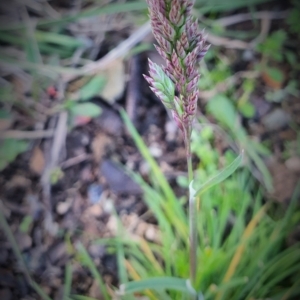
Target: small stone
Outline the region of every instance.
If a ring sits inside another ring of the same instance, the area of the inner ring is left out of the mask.
[[[69,210],[71,206],[71,201],[67,201],[63,202],[59,202],[56,208],[57,213],[61,215],[62,215],[66,214]]]
[[[98,204],[96,203],[100,202],[102,191],[103,193],[103,189],[102,185],[95,183],[94,183],[90,185],[89,184],[87,192],[88,196],[89,199],[92,204]]]
[[[145,238],[150,241],[156,241],[158,238],[158,231],[155,227],[155,226],[151,224],[147,226],[145,233]]]
[[[158,158],[162,156],[163,152],[161,148],[160,148],[158,144],[152,144],[149,148],[149,150],[152,156],[156,158]]]

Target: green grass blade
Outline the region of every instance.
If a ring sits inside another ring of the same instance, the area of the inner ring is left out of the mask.
[[[39,296],[44,300],[52,300],[37,283],[33,280],[25,263],[20,250],[11,230],[8,224],[2,211],[2,209],[0,209],[0,227],[1,225],[3,231],[6,235],[8,240],[9,240],[10,244],[15,255],[22,267],[25,276],[28,282]],[[0,206],[3,207],[3,203],[0,199]]]
[[[99,300],[91,297],[79,295],[72,295],[72,296],[71,298],[75,300]]]
[[[160,277],[158,278],[153,278],[137,281],[129,282],[120,286],[120,294],[123,295],[127,293],[132,293],[142,291],[146,289],[159,290],[175,290],[179,291],[193,295],[194,294],[195,295],[196,293],[190,285],[188,284],[188,280],[179,278],[171,277]]]
[[[79,90],[79,97],[78,97],[81,101],[85,101],[88,100],[99,93],[100,92],[101,92],[104,87],[106,83],[106,80],[104,76],[94,76],[90,81]]]
[[[67,263],[65,270],[64,288],[63,291],[63,299],[65,299],[69,298],[71,290],[72,280],[72,267],[70,263]]]
[[[36,39],[39,43],[50,43],[55,44],[59,46],[71,48],[83,47],[86,44],[81,40],[77,39],[68,35],[59,34],[54,32],[49,32],[37,30],[38,31],[35,31],[34,35]]]
[[[240,165],[242,161],[243,157],[243,151],[233,162],[215,175],[195,190],[192,189],[192,193],[194,193],[195,197],[199,196],[213,186],[218,184],[225,180],[228,177],[234,173],[235,171]],[[192,181],[191,186],[193,183]]]
[[[93,276],[97,282],[99,287],[100,288],[105,300],[109,300],[110,298],[108,294],[107,290],[99,272],[98,271],[95,265],[87,251],[84,246],[80,243],[78,243],[77,248],[81,257],[82,261],[82,263],[88,267]]]
[[[162,190],[167,198],[176,198],[173,191],[167,181],[156,162],[153,158],[144,142],[140,136],[132,123],[129,118],[127,114],[124,110],[120,110],[121,115],[126,125],[136,144],[138,148],[145,160],[149,163],[150,167],[154,174],[154,176],[162,189]]]
[[[187,233],[185,224],[187,224],[187,219],[182,206],[177,199],[173,191],[161,170],[156,162],[150,153],[147,147],[139,134],[132,123],[124,110],[119,110],[124,122],[128,129],[137,147],[144,158],[148,163],[152,172],[152,179],[155,184],[160,188],[165,197],[165,201],[163,201],[166,208],[165,213],[173,220],[172,224],[177,224],[177,230],[183,233],[183,236],[187,237]]]

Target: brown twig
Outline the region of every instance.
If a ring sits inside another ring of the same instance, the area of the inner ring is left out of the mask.
[[[31,131],[11,130],[6,130],[8,131],[1,132],[0,135],[0,139],[5,139],[9,138],[16,139],[36,139],[49,138],[53,136],[54,134],[54,130],[41,130]]]
[[[148,34],[151,32],[151,27],[149,22],[145,24],[135,32],[127,39],[121,43],[107,54],[103,57],[97,61],[89,63],[83,67],[78,70],[81,75],[91,75],[95,73],[99,70],[103,69],[109,65],[113,61],[118,58],[122,57],[127,54],[130,49],[144,38]],[[71,74],[64,74],[63,77],[64,82],[68,82],[72,80],[78,76]]]

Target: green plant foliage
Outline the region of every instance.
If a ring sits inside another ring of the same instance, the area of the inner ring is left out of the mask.
[[[293,200],[286,212],[279,211],[275,220],[267,213],[271,208],[270,204],[263,205],[260,190],[253,194],[254,181],[246,168],[234,174],[231,178],[212,188],[200,197],[198,232],[200,236],[198,250],[198,259],[200,266],[197,271],[197,291],[203,291],[205,300],[216,299],[230,300],[241,299],[280,299],[285,295],[300,296],[300,289],[296,287],[300,267],[299,244],[287,249],[283,248],[285,238],[299,220],[299,215],[295,210],[299,189],[295,193]],[[166,207],[166,200],[161,199],[159,186],[147,184],[137,173],[131,173],[132,177],[140,184],[144,192],[144,200],[158,221],[161,236],[159,244],[148,243],[147,249],[141,244],[137,245],[127,244],[124,248],[128,273],[130,278],[143,281],[126,283],[124,287],[133,287],[150,299],[185,299],[182,293],[173,289],[168,290],[165,284],[165,291],[168,291],[166,298],[162,298],[161,291],[151,287],[151,283],[156,282],[155,277],[174,277],[184,279],[189,277],[189,268],[187,264],[189,253],[188,241],[184,235],[179,234],[178,227],[174,220],[180,218],[177,210],[171,210],[174,218],[170,219]],[[145,146],[134,132],[134,138],[141,153],[145,151]],[[208,130],[202,137],[207,143],[211,138],[211,134]],[[164,268],[158,267],[152,260],[153,255],[156,261],[163,263]],[[207,179],[213,171],[204,166]],[[226,161],[232,161],[233,157],[228,154]],[[185,212],[184,206],[180,206],[181,211],[180,215]],[[188,229],[187,220],[181,225]],[[165,279],[161,278],[161,288]],[[140,291],[143,284],[144,291]]]
[[[197,184],[197,182],[192,182],[191,186],[190,184],[190,188],[191,190],[192,188],[193,192],[192,194],[196,197],[201,195],[209,189],[215,185],[216,185],[222,182],[228,177],[233,174],[240,165],[242,161],[243,155],[244,154],[240,154],[230,165],[226,167],[222,170],[217,172],[217,173],[202,184]],[[194,191],[193,185],[197,185],[197,187]]]
[[[278,30],[273,33],[268,37],[266,39],[262,44],[258,44],[257,49],[260,52],[267,58],[279,62],[283,61],[284,53],[282,50],[285,40],[286,42],[287,36],[286,32],[282,30]]]
[[[95,104],[93,103],[75,103],[70,109],[71,114],[74,116],[81,116],[92,117],[96,117],[100,115],[101,113],[101,108]]]
[[[300,31],[300,25],[299,21],[300,11],[300,6],[299,1],[295,0],[293,2],[292,0],[293,7],[287,19],[287,23],[289,24],[291,32],[298,35],[299,37]]]
[[[87,251],[81,243],[78,243],[77,246],[77,252],[78,250],[77,258],[84,266],[88,267],[91,273],[97,282],[99,287],[100,288],[103,295],[103,299],[108,300],[110,299],[108,292],[105,286],[102,278],[99,272],[96,267]]]
[[[4,169],[7,165],[15,160],[18,155],[24,152],[28,149],[28,142],[20,140],[12,139],[5,139],[1,141],[0,142],[0,171]]]
[[[90,99],[101,92],[103,89],[106,83],[106,81],[105,77],[101,76],[94,76],[91,80],[78,91],[78,100],[85,101]]]
[[[273,189],[271,176],[263,161],[262,160],[257,151],[258,147],[255,146],[255,142],[248,137],[246,132],[239,122],[238,115],[234,106],[232,102],[229,98],[222,94],[218,94],[209,101],[207,105],[208,110],[215,118],[222,125],[231,133],[233,137],[238,143],[241,148],[245,150],[245,154],[249,156],[259,170],[263,176],[264,181],[266,188],[270,191]]]
[[[28,215],[26,215],[22,220],[19,226],[20,231],[24,233],[28,233],[30,229],[33,222],[33,220],[32,216]]]
[[[138,281],[130,282],[127,283],[120,286],[120,294],[123,295],[130,293],[142,291],[146,289],[160,290],[175,290],[180,291],[186,294],[190,294],[195,295],[196,293],[192,288],[189,283],[188,280],[179,278],[169,277],[159,277],[157,278],[152,278]]]

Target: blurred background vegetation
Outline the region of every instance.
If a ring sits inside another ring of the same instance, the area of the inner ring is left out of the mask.
[[[141,76],[147,72],[147,57],[161,63],[154,48],[145,1],[113,0],[25,0],[0,3],[0,192],[0,299],[187,299],[185,287],[168,281],[150,281],[154,277],[169,277],[188,278],[188,259],[187,178],[182,137],[160,103],[152,94]],[[233,161],[243,148],[245,155],[243,164],[228,180],[204,192],[199,207],[199,237],[197,283],[202,299],[300,299],[299,205],[300,141],[299,128],[300,6],[298,1],[253,0],[209,1],[197,0],[194,13],[212,45],[200,67],[199,110],[192,138],[196,183],[200,185]],[[149,279],[144,286],[133,281]]]

